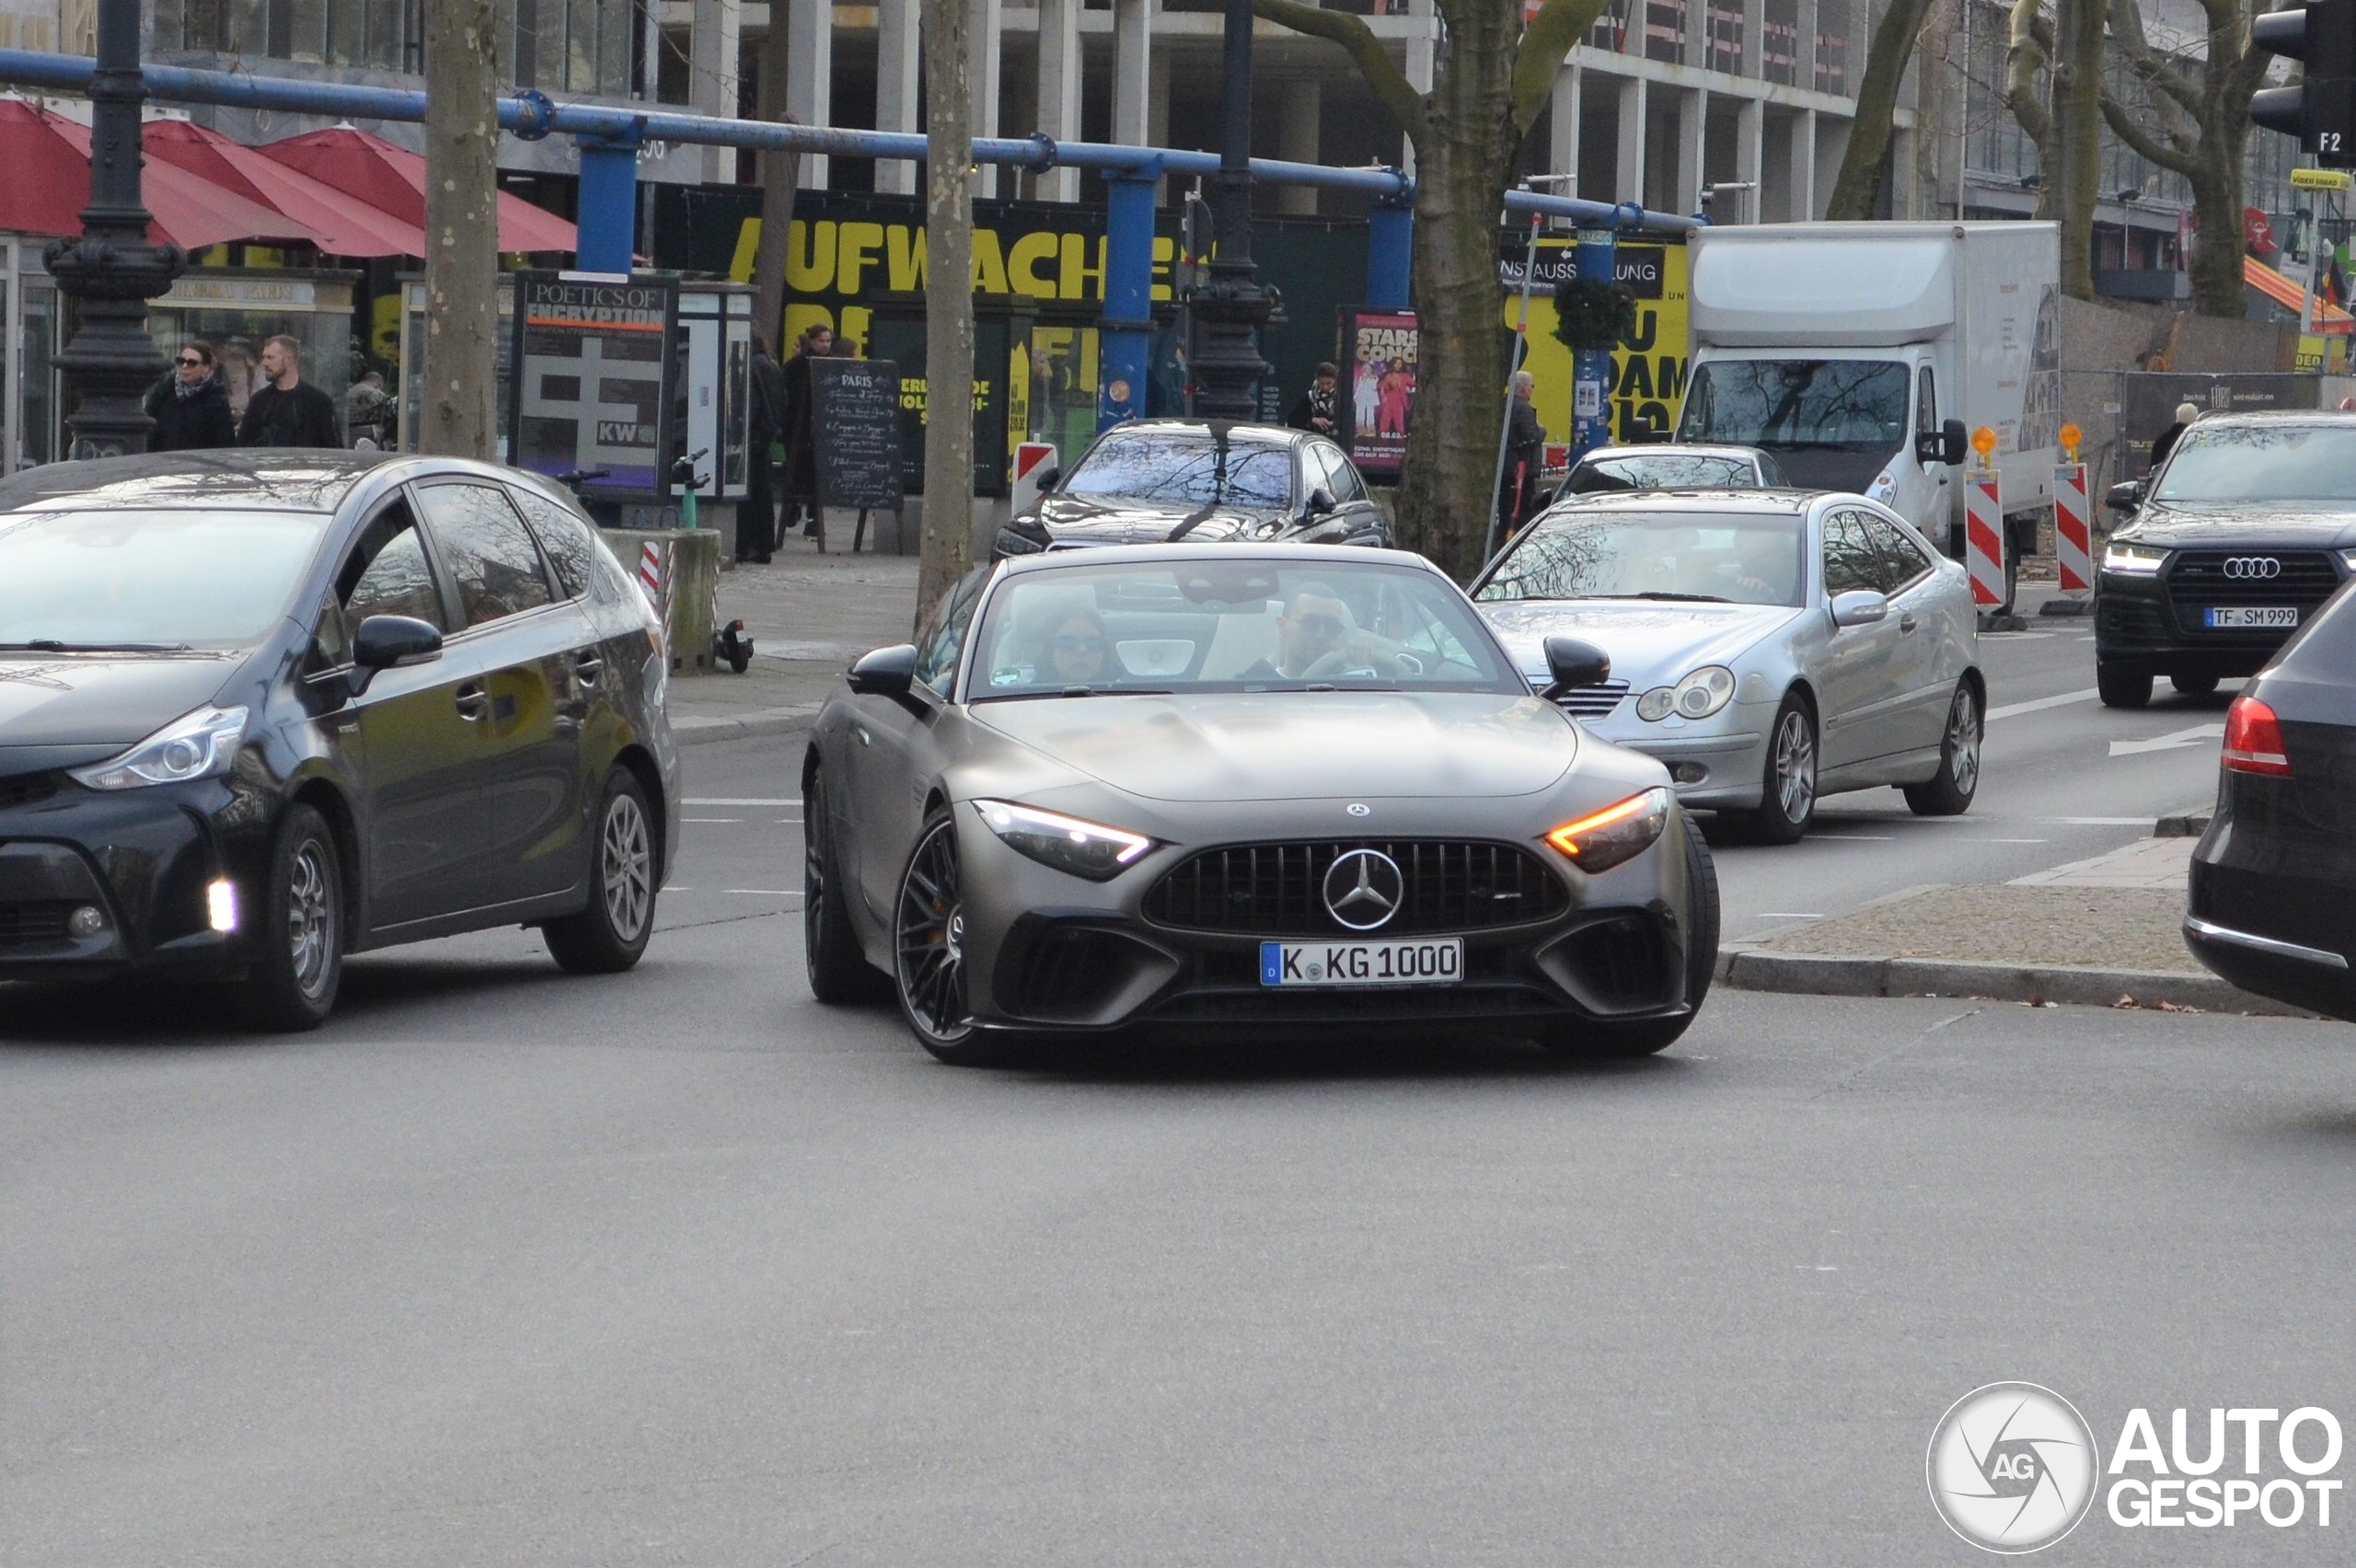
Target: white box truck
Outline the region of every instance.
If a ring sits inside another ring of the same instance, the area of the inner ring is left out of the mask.
[[[2060,423],[2060,363],[2057,339],[2058,230],[2054,223],[2027,222],[1877,222],[1704,227],[1691,236],[1690,310],[1695,348],[1677,440],[1754,445],[1773,453],[1796,485],[1864,493],[1890,506],[1956,556],[1963,554],[1963,483],[1972,432],[1992,430],[2012,560],[2035,547],[2037,521],[2050,515]]]

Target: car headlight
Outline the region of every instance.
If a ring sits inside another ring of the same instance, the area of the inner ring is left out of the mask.
[[[1600,872],[1627,861],[1654,844],[1666,828],[1671,793],[1666,787],[1657,787],[1553,829],[1544,836],[1549,844],[1588,872]]]
[[[1011,847],[1040,863],[1092,881],[1107,881],[1121,872],[1154,847],[1154,841],[1144,836],[1047,811],[995,800],[976,800],[973,803],[985,824]]]
[[[2102,566],[2103,571],[2121,573],[2145,575],[2156,573],[2167,559],[2168,550],[2123,542],[2112,542],[2106,547]]]
[[[114,790],[190,781],[228,772],[245,732],[249,709],[239,706],[229,708],[206,707],[182,717],[114,758],[86,768],[71,770],[71,776],[89,789]]]
[[[1733,698],[1738,684],[1733,672],[1724,666],[1709,665],[1692,671],[1673,686],[1656,687],[1643,694],[1635,707],[1639,719],[1657,722],[1674,713],[1690,720],[1704,719],[1721,710]]]
[[[1006,525],[1000,529],[997,536],[996,545],[998,553],[1002,556],[1015,556],[1044,552],[1046,548],[1045,542]]]
[[[2356,571],[2356,549],[2345,549],[2340,552],[2343,562],[2351,571]]]

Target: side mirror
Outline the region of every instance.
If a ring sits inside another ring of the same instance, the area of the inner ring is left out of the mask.
[[[2129,480],[2113,484],[2106,492],[2105,502],[2107,509],[2123,512],[2131,512],[2139,508],[2143,498],[2144,482],[2139,480]]]
[[[1969,439],[1964,421],[1950,418],[1943,422],[1940,432],[1945,448],[1941,461],[1949,466],[1960,465],[1966,462],[1969,449]]]
[[[1306,512],[1309,516],[1324,515],[1337,510],[1338,502],[1330,490],[1323,487],[1318,487],[1311,492],[1307,500]]]
[[[1542,488],[1535,493],[1530,515],[1533,519],[1561,497],[1563,486],[1557,485]]]
[[[429,663],[440,657],[444,643],[443,633],[428,622],[415,617],[394,615],[373,615],[363,620],[353,638],[352,670],[346,682],[352,696],[364,695],[376,674],[384,669]]]
[[[1917,432],[1913,439],[1913,454],[1919,465],[1959,465],[1965,461],[1968,448],[1968,440],[1964,423],[1959,420],[1944,421],[1940,430]]]
[[[1059,481],[1061,477],[1059,467],[1050,465],[1037,474],[1034,481],[1038,493],[1043,494],[1051,491]]]
[[[1879,623],[1888,617],[1888,603],[1884,594],[1870,590],[1852,590],[1835,595],[1831,604],[1831,615],[1836,628],[1845,628]]]
[[[910,691],[918,651],[915,644],[901,644],[877,649],[862,655],[850,665],[846,678],[853,693],[902,698]]]
[[[1545,638],[1543,647],[1552,683],[1542,695],[1550,702],[1571,691],[1600,685],[1611,678],[1611,658],[1604,651],[1580,639],[1557,635]]]

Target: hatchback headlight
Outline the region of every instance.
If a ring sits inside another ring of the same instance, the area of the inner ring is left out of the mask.
[[[2129,574],[2147,575],[2156,573],[2167,559],[2168,550],[2129,543],[2112,542],[2106,547],[2102,566],[2103,571]]]
[[[1733,698],[1737,685],[1735,674],[1725,666],[1710,665],[1691,672],[1675,686],[1652,688],[1639,698],[1636,709],[1639,718],[1647,721],[1658,721],[1674,713],[1692,721],[1706,718],[1722,709]]]
[[[182,717],[114,758],[89,767],[71,770],[71,776],[89,789],[114,790],[191,781],[229,772],[245,732],[249,709],[239,706],[229,708],[206,707]]]
[[[1664,832],[1669,811],[1670,790],[1657,786],[1600,811],[1553,829],[1544,836],[1550,845],[1589,873],[1600,872],[1625,862],[1653,845]]]
[[[1045,865],[1091,881],[1108,881],[1153,848],[1155,841],[1144,836],[1043,810],[995,800],[976,800],[973,803],[984,822],[1007,846]]]
[[[2346,549],[2339,552],[2343,562],[2352,572],[2356,572],[2356,549]]]

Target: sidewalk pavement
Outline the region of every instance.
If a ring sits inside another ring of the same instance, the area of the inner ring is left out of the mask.
[[[914,619],[918,561],[916,557],[845,553],[847,536],[824,556],[802,537],[790,538],[769,564],[728,564],[720,587],[721,620],[743,619],[756,652],[748,672],[674,676],[669,692],[674,735],[682,745],[805,731],[851,660],[872,648],[908,640]]]
[[[1726,943],[1719,959],[1719,982],[1737,989],[1847,996],[1958,996],[2027,1002],[2307,1016],[2304,1011],[2241,991],[2202,968],[2185,947],[2180,932],[2189,865],[2197,837],[2178,836],[2148,837],[2110,853],[1996,884],[1925,886],[1903,890],[1842,916],[1821,919],[1764,940]]]

